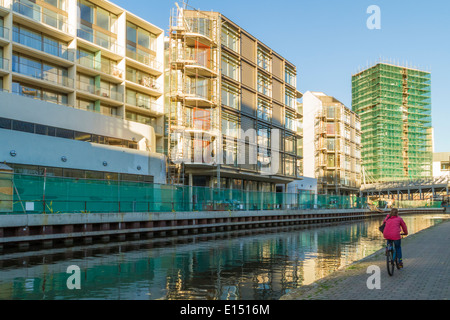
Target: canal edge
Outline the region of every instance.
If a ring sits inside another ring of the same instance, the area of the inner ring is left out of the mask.
[[[339,283],[351,277],[361,274],[361,270],[366,270],[373,262],[379,260],[380,256],[384,256],[385,247],[382,248],[371,254],[346,266],[342,266],[332,273],[323,278],[319,279],[312,283],[292,290],[280,297],[280,300],[325,300],[320,296],[324,292],[339,285]],[[450,218],[446,218],[442,222],[419,231],[403,239],[402,247],[406,243],[412,241],[438,226],[443,224],[450,223]]]

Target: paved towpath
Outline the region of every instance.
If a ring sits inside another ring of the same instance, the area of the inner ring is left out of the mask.
[[[388,275],[386,265],[386,258],[383,249],[366,258],[332,274],[310,285],[299,288],[283,296],[280,300],[408,300],[450,300],[450,219],[447,219],[442,223],[409,236],[402,240],[402,245],[404,268],[400,270],[395,269],[393,277]],[[381,289],[368,289],[367,284],[368,279],[372,276],[373,272],[367,273],[370,265],[379,266],[381,273],[380,281]]]

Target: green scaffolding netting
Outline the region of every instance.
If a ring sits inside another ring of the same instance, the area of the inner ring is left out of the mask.
[[[287,193],[264,192],[228,189],[166,185],[138,182],[80,179],[12,174],[4,175],[0,174],[0,212],[13,213],[83,213],[106,212],[179,212],[183,211],[254,210],[305,209],[337,208],[336,209],[367,208],[367,200],[353,196],[316,195],[309,192]]]

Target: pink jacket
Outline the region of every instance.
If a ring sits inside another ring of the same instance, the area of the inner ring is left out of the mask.
[[[406,225],[404,221],[401,217],[395,216],[393,216],[389,218],[389,214],[384,220],[383,222],[387,222],[383,233],[385,239],[390,240],[400,240],[401,238],[401,232],[402,230],[404,234],[408,234],[408,231]]]

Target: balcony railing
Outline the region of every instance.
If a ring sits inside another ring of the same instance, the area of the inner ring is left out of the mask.
[[[160,92],[161,91],[161,87],[156,81],[156,80],[149,76],[145,76],[144,74],[135,73],[133,72],[127,71],[126,76],[126,80],[127,80],[140,85]]]
[[[95,86],[95,84],[90,83],[83,81],[78,80],[77,82],[77,86],[78,90],[102,97],[114,100],[119,102],[123,102],[123,94],[113,90],[103,88],[99,88]]]
[[[15,62],[13,61],[12,67],[12,71],[24,75],[32,77],[37,79],[46,81],[60,85],[73,88],[73,79],[71,79],[67,76],[63,75],[56,71],[52,70],[43,70],[43,68],[38,68],[27,64]]]
[[[9,29],[5,27],[1,26],[0,27],[0,38],[7,39],[9,39]]]
[[[65,16],[41,7],[29,1],[19,0],[15,0],[13,4],[13,11],[23,15],[38,22],[48,25],[64,32],[68,32],[68,25],[67,20],[69,19]]]
[[[160,71],[162,71],[162,64],[159,62],[153,57],[149,55],[145,55],[135,52],[131,50],[127,49],[126,55],[130,58],[149,66],[154,69]]]
[[[145,98],[139,97],[135,98],[129,97],[127,97],[127,104],[135,106],[144,109],[157,113],[164,113],[163,106],[151,100]]]
[[[115,39],[104,34],[98,31],[82,29],[78,29],[77,32],[78,37],[102,47],[115,53],[120,53],[120,52],[123,47],[118,44],[116,39]]]
[[[3,70],[9,70],[9,60],[5,58],[0,58],[0,69]]]
[[[95,70],[100,71],[100,72],[112,75],[121,79],[123,79],[123,70],[117,67],[114,63],[110,62],[102,61],[97,61],[93,58],[88,56],[84,56],[77,59],[77,63],[85,67]]]
[[[31,48],[41,51],[45,53],[50,54],[69,61],[73,61],[74,57],[74,54],[68,50],[67,46],[61,45],[57,45],[50,43],[44,39],[33,36],[14,30],[13,33],[13,41]]]

